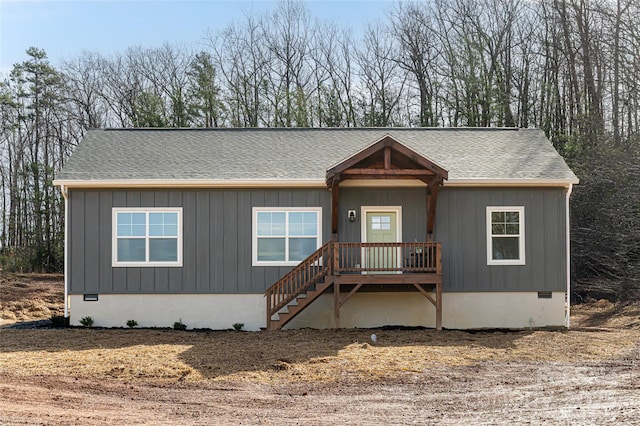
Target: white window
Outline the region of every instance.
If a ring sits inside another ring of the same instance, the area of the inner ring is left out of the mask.
[[[182,267],[182,208],[112,208],[112,228],[113,232],[112,253],[112,266],[117,267],[125,266],[138,267]]]
[[[321,247],[321,224],[322,208],[259,208],[255,207],[253,211],[252,232],[253,239],[252,246],[252,265],[257,266],[285,266],[297,264]]]
[[[486,211],[487,233],[487,265],[525,265],[524,218],[524,207],[520,206],[516,207],[492,206],[487,206]]]

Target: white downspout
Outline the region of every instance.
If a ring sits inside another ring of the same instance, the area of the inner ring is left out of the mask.
[[[569,202],[570,196],[572,192],[573,184],[569,184],[566,191],[566,203],[565,207],[566,221],[565,219],[566,225],[565,235],[566,239],[566,284],[567,288],[566,293],[566,315],[565,324],[568,329],[570,326],[570,318],[571,298],[570,300],[571,284],[570,280],[571,278],[571,269],[570,230],[570,217]]]
[[[69,262],[68,259],[69,254],[68,245],[68,230],[69,226],[68,207],[68,189],[63,185],[61,185],[61,190],[64,200],[64,317],[69,319],[68,286],[68,278],[69,280],[68,267]]]

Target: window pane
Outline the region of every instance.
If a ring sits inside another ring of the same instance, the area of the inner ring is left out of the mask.
[[[290,224],[302,224],[303,222],[303,212],[290,212],[289,215],[289,220]]]
[[[163,236],[163,225],[151,224],[149,226],[149,235],[152,236]]]
[[[132,223],[131,214],[132,213],[128,213],[120,212],[118,213],[117,214],[117,224],[120,225],[129,225]]]
[[[165,223],[164,228],[164,236],[168,236],[177,237],[178,235],[178,228],[177,224],[169,224]]]
[[[132,222],[130,222],[134,225],[146,225],[146,213],[142,212],[140,213],[131,213]]]
[[[149,262],[177,262],[177,238],[153,238],[149,240]]]
[[[515,223],[515,224],[519,223],[519,212],[511,211],[513,212],[506,212],[506,217],[505,219],[507,223]]]
[[[317,236],[317,213],[313,212],[291,212],[289,216],[289,235],[294,236]]]
[[[117,240],[117,260],[123,262],[145,262],[145,239],[128,239],[124,238]]]
[[[257,236],[285,236],[285,222],[286,212],[257,212]]]
[[[318,220],[318,212],[304,212],[304,218],[303,235],[308,236],[317,236],[318,234],[317,224]]]
[[[121,237],[131,236],[131,225],[129,224],[118,224],[117,227],[117,236],[123,236]]]
[[[491,217],[492,223],[506,222],[505,221],[505,212],[495,212],[495,211],[491,213]]]
[[[152,225],[162,225],[163,223],[163,213],[150,213],[149,216],[149,224]]]
[[[517,224],[507,224],[506,227],[506,234],[511,235],[518,235],[519,233],[519,225]]]
[[[307,236],[316,236],[318,235],[317,228],[317,221],[314,220],[313,222],[305,222],[302,235]]]
[[[374,230],[380,230],[381,228],[381,220],[380,216],[371,216],[371,229]]]
[[[177,225],[178,223],[178,213],[176,212],[171,212],[167,213],[164,213],[164,224],[167,225]]]
[[[503,224],[493,224],[492,227],[492,234],[495,235],[504,235],[505,233],[505,225]]]
[[[257,255],[258,261],[285,261],[285,238],[258,238],[257,243]]]
[[[131,226],[131,235],[134,236],[138,236],[142,237],[146,236],[146,225],[142,224],[134,224],[132,225]]]
[[[299,236],[303,235],[303,212],[290,212],[289,217],[289,235]]]
[[[139,236],[144,237],[146,234],[146,213],[117,212],[117,236]]]
[[[515,237],[492,237],[492,256],[493,260],[516,260],[520,259],[519,248],[519,238]]]
[[[292,261],[301,261],[305,259],[316,250],[316,238],[291,238],[289,241],[289,249],[290,253],[289,260]]]
[[[168,212],[166,213],[149,213],[149,236],[170,236],[177,237],[177,213]]]
[[[381,219],[381,230],[390,230],[391,228],[391,217],[389,216],[382,216]]]

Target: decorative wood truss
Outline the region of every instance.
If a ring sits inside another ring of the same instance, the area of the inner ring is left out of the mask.
[[[333,238],[337,241],[338,221],[339,186],[342,181],[357,179],[416,179],[424,182],[427,186],[426,202],[427,206],[427,240],[432,241],[435,222],[435,215],[439,188],[448,177],[448,171],[395,139],[388,135],[328,169],[326,175],[326,183],[332,194],[332,230]]]

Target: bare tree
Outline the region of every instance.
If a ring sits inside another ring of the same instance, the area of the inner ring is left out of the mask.
[[[419,126],[438,126],[437,105],[439,83],[437,77],[438,60],[441,50],[432,21],[432,11],[427,5],[418,3],[398,3],[397,8],[392,12],[390,25],[394,36],[398,41],[399,47],[396,61],[404,70],[410,73],[416,85],[419,97]]]
[[[406,79],[405,73],[401,72],[399,65],[394,59],[396,55],[396,47],[393,41],[381,24],[370,24],[364,35],[361,48],[356,53],[358,67],[363,91],[361,99],[363,119],[362,117],[362,125],[370,127],[385,127],[400,124],[399,106]]]

